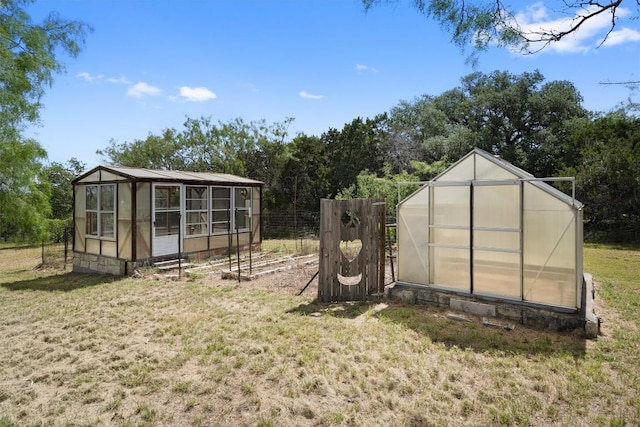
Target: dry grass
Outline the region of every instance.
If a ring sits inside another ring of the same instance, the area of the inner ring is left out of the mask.
[[[219,280],[218,275],[178,281],[106,277],[68,273],[56,268],[37,268],[40,249],[0,249],[0,426],[25,425],[256,425],[260,426],[401,425],[405,426],[494,425],[630,426],[640,424],[639,316],[631,314],[640,300],[637,281],[640,264],[639,252],[591,248],[586,250],[586,265],[602,285],[606,301],[600,301],[599,314],[605,314],[604,336],[589,342],[575,334],[560,334],[517,327],[515,332],[486,328],[478,322],[464,323],[449,320],[444,311],[376,302],[325,305],[315,302],[315,283],[300,297],[296,296],[318,267],[307,267],[243,283]],[[614,260],[637,274],[619,282],[608,269]]]

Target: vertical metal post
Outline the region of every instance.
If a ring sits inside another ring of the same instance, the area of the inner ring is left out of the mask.
[[[182,215],[183,214],[179,213],[178,237],[178,260],[179,276],[180,280],[182,276],[182,262],[181,264],[182,256],[182,220],[181,222]]]
[[[252,219],[250,214],[249,217],[249,224],[250,228],[249,233],[249,274],[252,274],[252,244],[253,240],[252,223]]]
[[[520,242],[520,296],[521,300],[524,300],[524,241],[524,182],[520,179],[520,222],[519,226],[520,228],[519,232]]]
[[[238,276],[238,283],[240,283],[241,279],[240,257],[240,247],[239,238],[238,217],[238,210],[239,209],[235,208],[235,218],[236,240],[237,256]]]
[[[470,288],[470,293],[473,294],[474,292],[474,232],[474,188],[473,181],[469,181],[469,204],[470,202],[469,211],[469,216],[470,214],[469,223],[469,270],[470,280],[469,284]]]
[[[68,251],[68,243],[69,237],[68,239],[69,230],[66,226],[64,229],[64,269],[66,270],[67,261]]]
[[[231,206],[227,211],[227,216],[228,222],[227,220],[228,238],[228,253],[229,267],[229,271],[231,271],[232,267],[232,237]]]

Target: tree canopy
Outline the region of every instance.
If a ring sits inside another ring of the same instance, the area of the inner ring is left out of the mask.
[[[38,122],[42,96],[46,88],[52,84],[54,74],[65,69],[59,55],[66,53],[73,57],[78,55],[88,27],[81,22],[64,19],[52,12],[40,23],[34,23],[25,9],[30,0],[2,0],[0,12],[0,233],[4,238],[25,239],[40,239],[44,237],[47,229],[45,221],[50,212],[48,183],[42,169],[43,163],[47,156],[46,152],[35,140],[22,137],[26,125]]]
[[[479,147],[541,177],[577,175],[577,197],[587,204],[587,233],[595,237],[606,229],[605,237],[619,240],[625,236],[633,236],[640,220],[638,214],[640,172],[638,168],[638,120],[621,112],[613,115],[598,116],[583,109],[581,95],[569,81],[547,81],[538,70],[517,75],[502,70],[489,73],[474,72],[462,78],[460,85],[437,95],[423,95],[409,101],[404,101],[371,119],[357,117],[340,129],[331,128],[320,136],[298,135],[290,136],[287,131],[292,118],[281,123],[245,122],[240,119],[217,123],[208,118],[187,118],[182,129],[166,129],[158,135],[149,134],[147,139],[121,143],[111,142],[108,148],[99,152],[110,163],[130,166],[224,172],[247,176],[265,182],[263,207],[270,213],[318,212],[321,197],[385,197],[389,204],[388,213],[393,214],[399,182],[431,179],[474,147]],[[410,192],[412,187],[401,187]]]

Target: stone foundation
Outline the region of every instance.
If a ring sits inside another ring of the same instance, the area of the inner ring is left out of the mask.
[[[83,273],[102,273],[116,275],[130,275],[134,273],[135,269],[152,266],[155,262],[168,260],[177,258],[177,254],[143,259],[135,261],[81,252],[74,252],[73,271]],[[181,254],[183,259],[200,260],[222,256],[228,254],[228,248],[217,248],[215,249]],[[254,243],[251,247],[253,251],[261,251],[261,243]],[[248,244],[240,247],[241,253],[246,253],[249,248]],[[232,258],[236,256],[236,248],[233,248]]]
[[[127,274],[127,261],[119,259],[100,255],[76,252],[74,253],[73,268],[73,272],[90,273],[102,273],[116,275],[123,275]]]
[[[453,292],[410,283],[398,282],[385,287],[385,297],[402,301],[413,304],[423,304],[463,312],[482,317],[499,319],[541,329],[548,329],[557,331],[582,330],[587,338],[596,338],[599,332],[599,320],[596,316],[593,307],[594,291],[592,278],[590,274],[584,274],[582,297],[582,310],[574,310],[500,299],[483,297]]]

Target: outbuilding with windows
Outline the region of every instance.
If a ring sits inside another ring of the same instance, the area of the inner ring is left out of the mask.
[[[174,258],[179,255],[194,258],[227,253],[238,246],[259,246],[261,241],[260,208],[263,182],[228,174],[158,170],[115,166],[98,166],[73,180],[74,204],[74,271],[108,273],[122,275],[130,274],[138,266],[147,265],[157,260]]]

